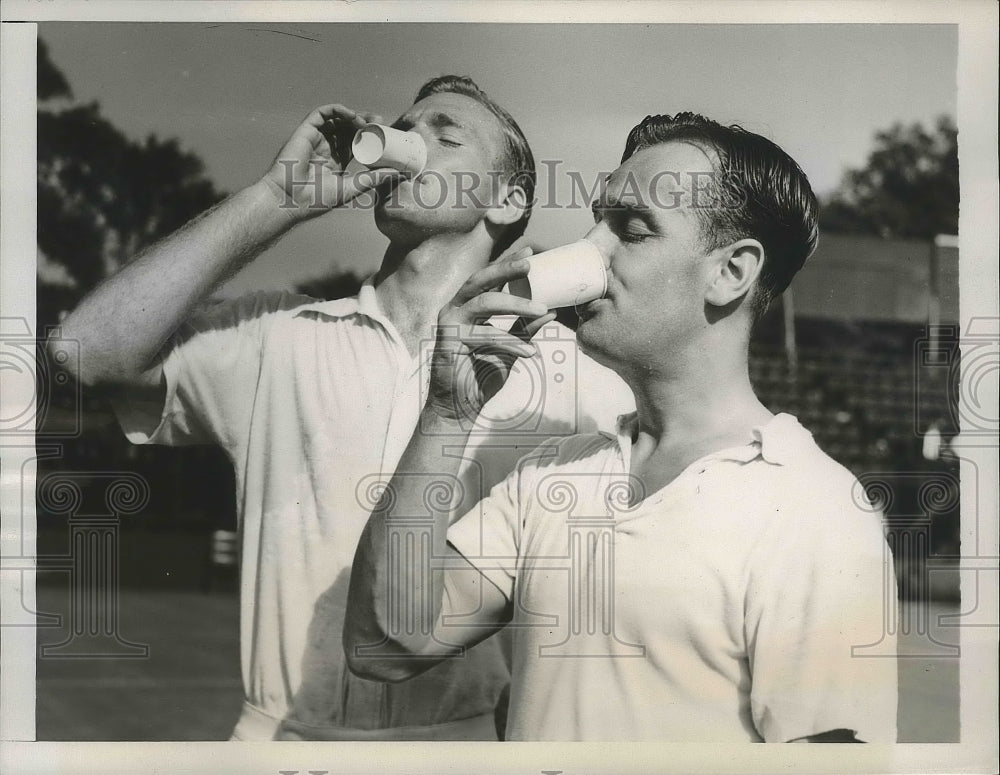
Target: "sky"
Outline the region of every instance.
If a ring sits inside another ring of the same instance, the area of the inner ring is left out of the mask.
[[[862,165],[871,149],[875,132],[898,122],[930,122],[943,113],[955,117],[957,33],[952,25],[437,24],[342,24],[41,22],[38,30],[55,64],[66,74],[77,102],[99,101],[103,114],[132,137],[173,137],[201,157],[218,187],[232,192],[257,180],[302,118],[316,105],[335,101],[393,118],[406,109],[423,80],[444,73],[467,74],[516,117],[540,162],[539,191],[554,185],[564,206],[569,200],[571,170],[588,182],[616,167],[629,129],[649,113],[699,112],[725,123],[736,122],[777,142],[799,162],[820,195],[833,190],[845,169]],[[225,286],[223,296],[260,288],[292,288],[296,282],[342,268],[365,274],[377,268],[386,244],[366,211],[336,211],[296,228]],[[577,206],[536,209],[527,237],[545,248],[581,237],[592,223],[588,204],[578,197]]]

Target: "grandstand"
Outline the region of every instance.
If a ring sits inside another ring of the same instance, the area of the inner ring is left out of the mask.
[[[751,379],[762,401],[772,410],[795,414],[825,451],[856,474],[867,492],[885,510],[901,597],[958,600],[959,514],[958,463],[948,444],[959,433],[958,257],[953,238],[928,242],[834,235],[826,236],[783,298],[760,324],[751,348]],[[932,427],[942,442],[928,460],[924,437]],[[929,575],[928,562],[939,572]]]

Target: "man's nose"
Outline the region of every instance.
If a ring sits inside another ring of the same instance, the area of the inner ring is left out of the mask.
[[[597,223],[587,233],[584,238],[596,246],[604,259],[605,268],[610,268],[611,261],[615,248],[616,241],[614,235],[604,223]]]

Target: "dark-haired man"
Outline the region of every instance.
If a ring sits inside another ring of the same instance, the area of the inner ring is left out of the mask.
[[[453,468],[426,436],[414,436],[362,537],[352,579],[344,646],[352,670],[384,680],[403,680],[507,625],[514,633],[508,740],[657,740],[681,742],[846,741],[890,742],[895,740],[896,672],[894,660],[870,656],[865,647],[881,643],[880,654],[891,653],[891,636],[883,628],[883,600],[893,600],[894,578],[879,513],[866,502],[852,475],[818,449],[810,434],[790,415],[773,415],[756,399],[748,377],[748,342],[753,323],[769,300],[783,291],[817,243],[817,204],[804,173],[779,147],[757,135],[691,114],[649,117],[631,131],[620,167],[609,177],[594,205],[596,224],[588,235],[608,258],[608,295],[582,307],[578,339],[585,351],[617,372],[635,392],[638,413],[623,417],[616,434],[576,435],[530,452],[490,496],[449,528],[446,514],[434,512],[439,573],[407,578],[393,562],[393,547],[413,529],[400,516],[426,512],[423,488],[448,480]],[[510,297],[495,290],[527,269],[516,257],[479,271],[442,311],[431,393],[420,427],[447,433],[489,394],[455,378],[484,336],[483,313],[509,311]],[[425,611],[404,604],[415,589],[425,595],[428,622],[408,633],[387,634],[387,618]],[[512,358],[528,355],[517,338],[495,334],[490,345]]]
[[[418,417],[427,373],[420,360],[421,341],[432,340],[438,310],[474,271],[481,269],[522,234],[531,211],[535,173],[530,147],[514,119],[467,78],[444,76],[426,83],[395,126],[419,133],[428,147],[425,173],[405,178],[388,169],[352,174],[346,171],[353,132],[379,117],[331,104],[315,109],[295,131],[266,175],[145,253],[87,297],[63,324],[63,336],[80,340],[80,381],[116,392],[120,421],[135,443],[218,443],[227,451],[236,470],[241,552],[241,657],[245,702],[233,739],[495,739],[493,709],[509,678],[496,640],[402,688],[358,679],[347,670],[340,647],[350,562],[373,501],[367,486],[381,472],[392,472]],[[510,470],[519,448],[590,423],[613,424],[614,408],[631,403],[630,393],[611,373],[576,354],[567,329],[550,330],[557,345],[542,372],[526,370],[491,403],[464,454],[463,478],[473,498]],[[224,278],[298,223],[374,192],[376,225],[391,240],[378,271],[356,297],[326,302],[288,294],[260,294],[195,312],[194,307]],[[576,401],[576,381],[588,387]]]

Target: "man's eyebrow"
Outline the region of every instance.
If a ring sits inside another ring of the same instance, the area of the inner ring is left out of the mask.
[[[625,201],[613,198],[605,198],[603,199],[595,199],[591,204],[591,210],[595,213],[611,211],[611,212],[626,213],[633,212],[640,215],[646,215],[651,209],[648,205],[640,201]]]
[[[428,123],[435,128],[456,128],[460,130],[464,130],[465,126],[454,118],[443,112],[434,112],[429,118]]]
[[[437,111],[430,114],[425,118],[425,122],[431,127],[435,129],[441,129],[452,128],[463,131],[467,128],[460,121],[443,112]],[[403,114],[392,124],[392,128],[404,130],[412,129],[416,123],[412,115],[408,114]]]

